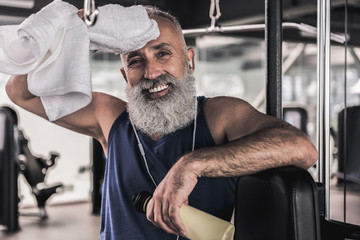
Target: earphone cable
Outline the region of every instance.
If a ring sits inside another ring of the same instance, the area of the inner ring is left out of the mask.
[[[156,188],[158,186],[155,181],[151,173],[148,165],[147,160],[145,156],[145,152],[141,142],[138,135],[137,131],[130,118],[130,122],[132,126],[133,130],[137,140],[139,149],[144,161],[145,166],[148,174],[152,181]],[[197,126],[197,105],[198,105],[197,101],[197,97],[195,95],[195,111],[194,122],[194,126],[192,140],[192,151],[196,150],[195,149],[196,132]],[[178,240],[180,236],[178,234],[177,239]]]

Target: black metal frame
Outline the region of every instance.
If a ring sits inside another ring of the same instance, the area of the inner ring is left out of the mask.
[[[5,225],[8,232],[12,232],[16,231],[20,229],[19,225],[19,221],[18,202],[19,202],[17,181],[19,172],[17,162],[17,144],[15,136],[16,132],[16,120],[13,115],[8,108],[0,108],[0,115],[4,130],[0,132],[0,137],[4,139],[2,146],[0,146],[0,225]]]
[[[267,83],[266,106],[266,110],[267,114],[280,118],[282,118],[282,84],[281,86],[282,78],[282,26],[282,0],[265,0],[265,40],[267,48],[266,54],[266,79]],[[360,227],[352,224],[335,221],[325,217],[325,195],[319,201],[321,210],[322,208],[321,225],[321,233],[322,239],[332,239],[336,240],[351,239],[360,239]]]
[[[270,115],[282,119],[282,0],[265,0],[265,43],[267,47],[266,54],[266,112]]]

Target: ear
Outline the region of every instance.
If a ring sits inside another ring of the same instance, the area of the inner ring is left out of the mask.
[[[187,58],[190,68],[190,73],[193,73],[195,69],[195,52],[194,48],[188,48],[187,51]]]
[[[124,78],[126,82],[128,82],[127,79],[127,78],[124,68],[122,68],[124,67],[120,68],[120,71]]]

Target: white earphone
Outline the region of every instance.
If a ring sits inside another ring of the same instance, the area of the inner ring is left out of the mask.
[[[192,69],[193,67],[192,61],[189,61],[189,68]]]

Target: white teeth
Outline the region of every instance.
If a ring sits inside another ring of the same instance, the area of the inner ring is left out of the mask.
[[[160,85],[159,85],[148,90],[150,93],[156,93],[164,90],[168,88],[169,85],[167,84],[162,84]]]

